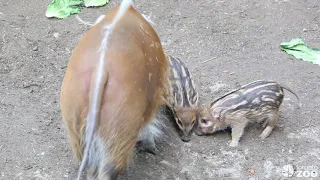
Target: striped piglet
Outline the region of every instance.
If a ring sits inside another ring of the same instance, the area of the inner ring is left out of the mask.
[[[198,106],[198,102],[199,98],[191,74],[185,64],[179,59],[173,56],[167,55],[167,60],[168,58],[170,68],[170,72],[171,96],[172,100],[170,100],[171,104],[169,105],[174,115],[175,121],[179,128],[180,132],[180,137],[182,141],[186,142],[190,141],[192,131],[195,124],[196,123],[199,110]]]
[[[298,96],[288,88],[284,87],[276,82],[259,80],[248,84],[230,92],[217,99],[209,105],[211,106],[201,111],[197,127],[194,132],[199,136],[207,134],[207,135],[212,134],[217,131],[226,129],[227,127],[231,127],[232,131],[232,139],[229,145],[233,147],[237,146],[246,126],[250,122],[264,122],[263,127],[266,129],[261,133],[260,138],[265,139],[270,135],[278,119],[280,106],[283,101],[284,94],[283,89],[285,89],[294,94],[297,98],[299,102],[299,108],[300,106],[300,101]]]

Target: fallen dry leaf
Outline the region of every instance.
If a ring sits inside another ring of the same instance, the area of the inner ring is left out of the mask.
[[[249,171],[251,175],[254,175],[255,171],[252,169]]]

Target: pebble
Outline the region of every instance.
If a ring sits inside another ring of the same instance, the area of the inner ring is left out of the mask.
[[[255,173],[256,172],[252,169],[249,171],[251,175],[254,175]]]
[[[38,46],[34,46],[32,50],[35,51],[37,51],[38,50]]]
[[[59,37],[59,33],[58,32],[54,32],[56,33],[53,33],[53,36],[57,39]]]

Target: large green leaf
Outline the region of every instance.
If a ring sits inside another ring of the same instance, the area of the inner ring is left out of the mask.
[[[48,6],[46,12],[46,17],[50,17],[48,18],[55,17],[61,19],[65,18],[73,14],[77,14],[80,13],[81,9],[81,7],[85,6],[88,7],[97,7],[102,6],[108,3],[110,1],[108,0],[52,0],[52,1]]]
[[[86,7],[94,7],[103,6],[108,3],[109,3],[109,0],[84,0],[84,3]]]
[[[318,49],[308,47],[301,39],[297,38],[298,39],[293,39],[289,42],[284,42],[280,44],[280,48],[287,53],[287,54],[292,55],[298,59],[300,59],[304,61],[312,62],[312,63],[320,65],[320,50]]]
[[[52,1],[48,6],[46,12],[46,16],[50,18],[52,17],[61,18],[59,19],[65,18],[73,14],[81,13],[80,12],[81,9],[80,9],[84,2],[82,1],[84,0],[52,0]]]

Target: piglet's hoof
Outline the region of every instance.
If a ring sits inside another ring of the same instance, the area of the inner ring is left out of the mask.
[[[231,147],[236,147],[240,144],[236,141],[230,141],[232,142],[228,145]]]

